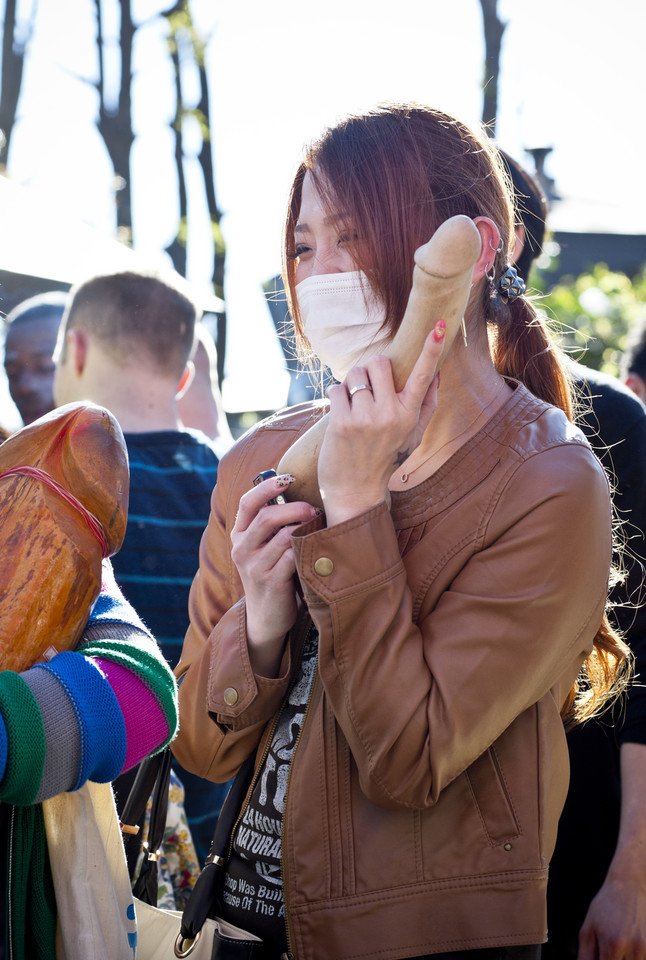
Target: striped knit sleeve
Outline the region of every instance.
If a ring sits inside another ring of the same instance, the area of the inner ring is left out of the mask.
[[[97,665],[106,678],[118,700],[125,724],[127,747],[123,770],[129,769],[150,754],[159,751],[171,741],[177,732],[178,722],[177,686],[174,676],[157,645],[134,610],[127,602],[115,582],[111,567],[106,563],[102,591],[93,608],[78,651]]]
[[[18,675],[10,671],[0,672],[0,800],[18,805],[30,805],[62,792],[79,788],[87,779],[107,783],[151,753],[161,750],[175,735],[178,722],[176,681],[153,639],[119,591],[106,564],[104,588],[92,612],[78,650],[58,654]]]

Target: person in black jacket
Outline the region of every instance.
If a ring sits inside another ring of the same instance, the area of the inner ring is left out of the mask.
[[[636,679],[622,708],[572,729],[568,735],[571,769],[570,787],[561,820],[548,883],[548,943],[543,946],[543,960],[642,960],[646,957],[646,685],[646,606],[644,602],[643,567],[646,560],[646,406],[617,379],[574,362],[571,367],[579,399],[579,423],[605,467],[614,488],[614,505],[618,517],[624,579],[612,589],[616,620],[634,654]],[[516,269],[526,279],[543,243],[548,202],[538,182],[510,157],[502,155],[513,183],[518,215]]]
[[[642,402],[646,403],[646,315],[636,325],[631,332],[621,363],[621,374],[623,382],[639,397]]]

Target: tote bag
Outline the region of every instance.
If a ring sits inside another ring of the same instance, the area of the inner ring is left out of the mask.
[[[136,955],[137,960],[177,960],[185,957],[194,960],[252,960],[254,944],[262,942],[248,932],[220,920],[206,919],[194,939],[185,940],[181,933],[182,913],[175,911],[162,910],[137,899],[136,904],[139,942]]]
[[[111,784],[97,784],[89,781],[77,791],[65,793],[43,802],[42,806],[59,919],[59,933],[57,945],[57,960],[134,960],[137,940],[137,926],[134,902]]]

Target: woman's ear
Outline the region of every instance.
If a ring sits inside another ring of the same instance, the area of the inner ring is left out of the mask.
[[[80,329],[74,328],[67,331],[67,346],[71,359],[72,367],[77,377],[81,377],[84,371],[87,359],[88,342],[85,332]]]
[[[493,264],[496,257],[499,251],[501,240],[500,232],[495,222],[486,216],[475,217],[473,221],[479,231],[481,238],[481,253],[474,267],[473,278],[473,284],[481,279]]]
[[[629,372],[624,380],[624,384],[636,394],[642,402],[646,403],[646,384],[643,378],[632,371]]]
[[[176,399],[180,399],[187,391],[194,379],[195,375],[195,366],[192,360],[188,360],[185,368],[177,388]]]

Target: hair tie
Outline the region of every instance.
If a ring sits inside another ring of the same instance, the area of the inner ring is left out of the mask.
[[[495,286],[496,293],[508,304],[512,302],[524,294],[526,287],[525,281],[519,276],[515,267],[509,265],[504,273],[500,277]]]

